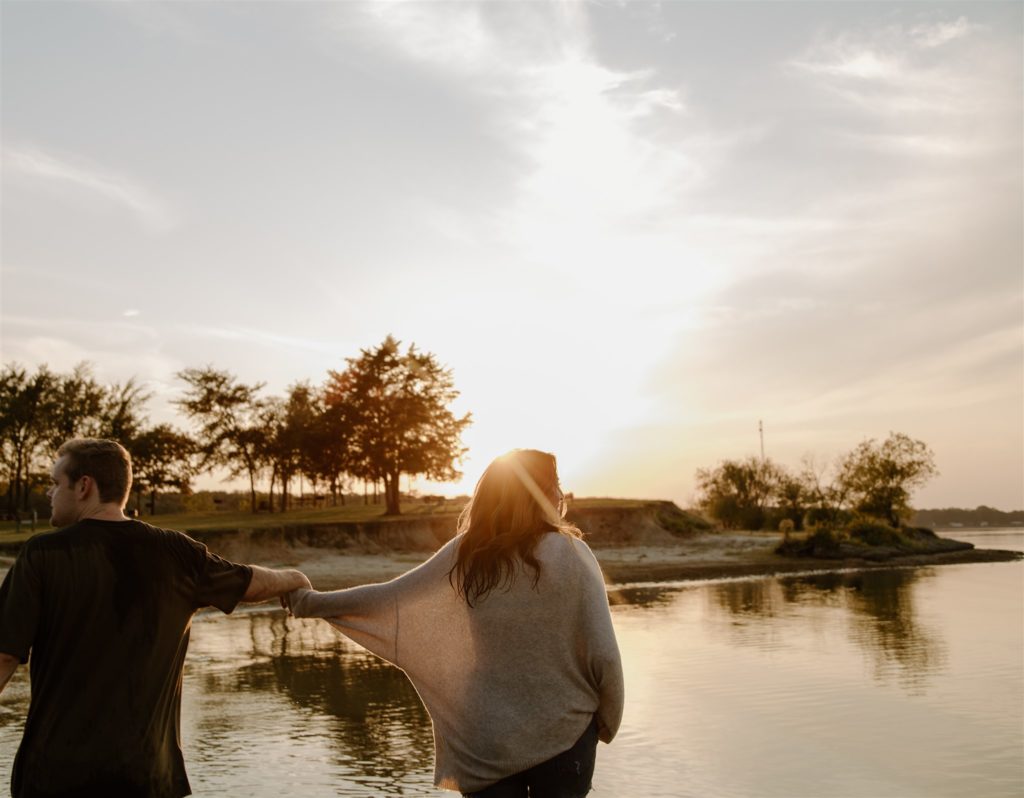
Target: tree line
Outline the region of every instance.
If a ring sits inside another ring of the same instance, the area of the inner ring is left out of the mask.
[[[298,476],[329,491],[337,504],[352,479],[382,486],[387,514],[399,514],[399,483],[403,474],[447,482],[461,477],[457,467],[466,452],[460,437],[471,422],[471,414],[456,416],[449,407],[458,395],[451,372],[435,356],[388,336],[380,345],[362,350],[339,371],[330,370],[322,385],[301,381],[290,386],[283,396],[264,396],[264,383],[244,383],[228,371],[209,366],[185,369],[176,375],[183,384],[183,393],[174,403],[188,425],[186,430],[167,424],[148,425],[144,409],[152,396],[134,378],[122,383],[102,386],[85,363],[66,373],[55,373],[43,364],[33,373],[18,364],[7,364],[0,375],[0,452],[8,515],[28,510],[32,491],[48,480],[46,473],[60,444],[72,437],[106,437],[121,441],[132,454],[137,503],[148,490],[152,513],[157,492],[171,490],[187,491],[198,474],[222,468],[229,476],[247,479],[252,513],[257,511],[257,484],[268,484],[269,507],[288,508],[290,486]]]
[[[744,460],[725,460],[715,467],[697,470],[698,502],[704,512],[727,528],[746,529],[777,528],[786,521],[797,531],[808,525],[837,529],[857,515],[878,519],[895,528],[914,515],[909,503],[912,491],[938,474],[932,452],[925,443],[902,433],[891,433],[884,441],[869,439],[831,462],[821,462],[807,456],[798,470],[792,470],[767,458],[750,457]]]

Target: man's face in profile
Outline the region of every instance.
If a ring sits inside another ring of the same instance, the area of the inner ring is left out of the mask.
[[[51,470],[51,485],[47,493],[51,503],[51,512],[50,523],[55,527],[60,528],[69,525],[77,520],[76,511],[77,502],[75,494],[75,486],[71,484],[69,479],[64,470],[66,463],[66,455],[57,460]]]

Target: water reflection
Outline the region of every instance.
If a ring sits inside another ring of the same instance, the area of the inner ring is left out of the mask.
[[[837,798],[986,795],[990,798],[1016,798],[1024,793],[1020,754],[1024,740],[1024,614],[1024,570],[1017,563],[628,587],[613,592],[613,616],[627,672],[627,709],[619,739],[599,751],[594,795],[664,798],[831,795]],[[195,795],[205,798],[302,796],[306,798],[441,795],[431,787],[432,742],[429,719],[405,675],[345,640],[322,621],[287,619],[280,611],[238,612],[228,618],[212,612],[196,620],[186,667],[182,715],[185,756]],[[28,703],[27,670],[20,669],[0,702],[0,786],[7,781]]]
[[[947,646],[941,634],[923,621],[916,610],[914,582],[931,578],[933,571],[892,570],[872,572],[851,576],[847,590],[847,606],[852,610],[851,631],[855,639],[874,655],[874,678],[884,680],[894,675],[903,686],[914,691],[923,690],[927,683],[927,677],[943,667],[947,658]]]
[[[629,587],[620,587],[612,586],[609,590],[609,602],[612,606],[625,605],[647,609],[670,606],[678,596],[679,586],[675,585],[649,585]]]
[[[850,639],[864,652],[871,663],[873,677],[881,681],[895,680],[911,692],[924,689],[929,675],[942,668],[946,660],[946,645],[940,633],[921,618],[915,607],[916,582],[934,577],[933,569],[895,569],[848,573],[827,573],[766,580],[743,580],[714,584],[708,592],[710,617],[715,618],[715,609],[728,615],[730,623],[723,628],[733,644],[766,648],[786,644],[786,635],[780,632],[780,621],[790,630],[792,620],[798,619],[803,633],[834,625],[835,611],[824,615],[813,610],[838,610]]]
[[[432,762],[433,742],[429,718],[410,682],[401,671],[348,642],[322,621],[287,619],[282,615],[249,613],[239,618],[217,620],[218,634],[207,637],[205,628],[193,654],[206,661],[196,674],[204,694],[244,693],[257,701],[260,694],[283,694],[292,703],[325,724],[340,761],[356,763],[367,778],[401,781],[412,772],[419,773]],[[230,721],[205,718],[203,726],[210,731],[228,733],[235,731]]]

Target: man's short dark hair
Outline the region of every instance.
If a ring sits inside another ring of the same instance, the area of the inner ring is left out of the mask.
[[[126,449],[119,443],[113,440],[90,438],[70,439],[62,444],[57,452],[58,458],[66,457],[63,472],[73,484],[84,476],[90,476],[96,483],[100,501],[104,503],[118,502],[123,506],[128,497],[132,481],[131,457]]]

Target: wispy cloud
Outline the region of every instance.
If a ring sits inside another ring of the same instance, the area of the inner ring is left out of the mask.
[[[865,80],[892,79],[899,77],[902,71],[902,65],[897,59],[890,55],[883,54],[862,45],[850,43],[840,39],[817,48],[809,60],[793,60],[793,65],[809,72],[848,78],[856,78]]]
[[[264,329],[259,329],[235,325],[215,326],[189,326],[181,329],[180,333],[203,338],[212,338],[234,342],[248,343],[271,346],[278,349],[308,352],[320,354],[335,355],[340,351],[358,352],[358,346],[349,342],[320,340],[280,334]]]
[[[176,220],[166,205],[146,189],[126,179],[91,165],[85,165],[52,155],[36,148],[28,147],[4,148],[3,159],[7,173],[58,183],[83,193],[100,197],[131,212],[148,229],[154,232],[165,232],[176,226]]]
[[[971,24],[966,17],[961,16],[956,21],[942,21],[934,23],[924,23],[912,27],[909,32],[913,40],[922,47],[927,48],[939,47],[951,41],[965,37],[978,30],[983,28],[979,25]]]
[[[830,36],[821,36],[800,55],[790,60],[789,66],[796,71],[817,79],[822,87],[864,112],[889,116],[901,115],[902,125],[928,116],[932,122],[946,126],[950,120],[976,115],[980,111],[1004,110],[1011,99],[1011,86],[993,77],[1005,75],[1007,66],[1017,55],[989,37],[984,38],[973,35],[986,29],[961,17],[954,21],[940,21],[913,26],[889,25],[880,28],[843,32]],[[935,51],[954,41],[970,39],[953,51],[939,54]]]

